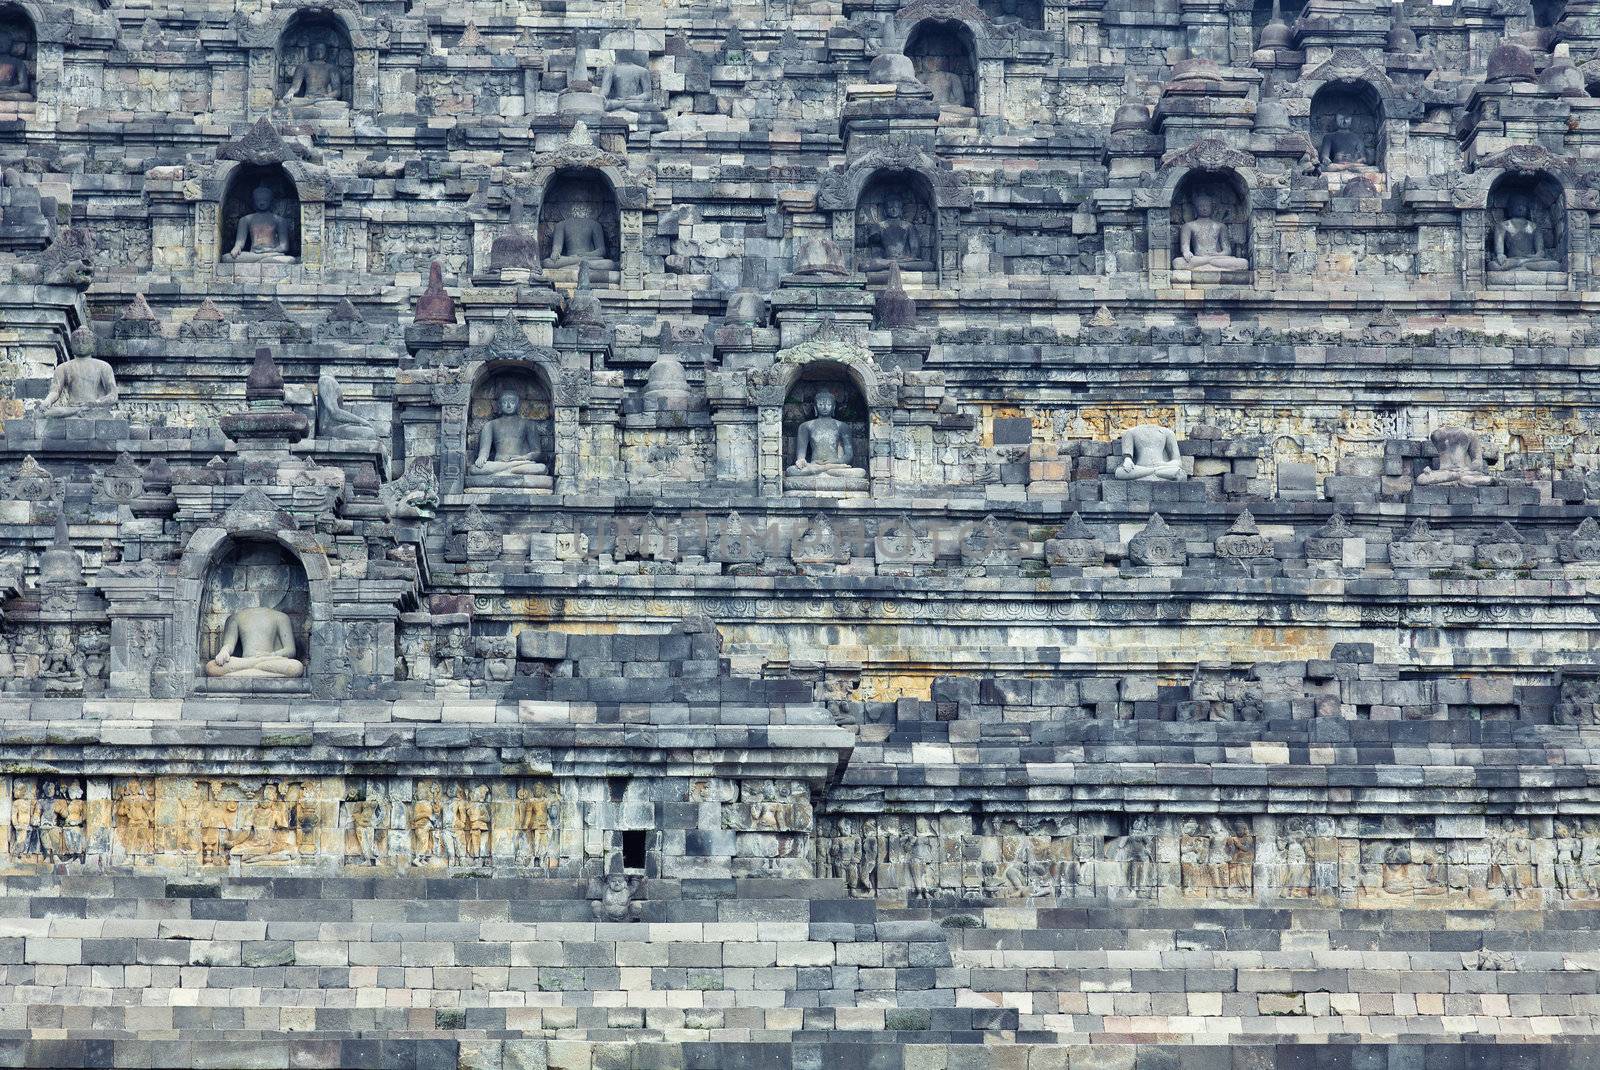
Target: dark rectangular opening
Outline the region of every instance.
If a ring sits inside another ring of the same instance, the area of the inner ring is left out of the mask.
[[[622,855],[624,868],[631,869],[644,869],[646,865],[647,841],[647,833],[642,830],[630,830],[622,832]]]

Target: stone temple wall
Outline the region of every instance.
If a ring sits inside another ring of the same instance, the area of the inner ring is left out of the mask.
[[[0,1066],[385,1070],[1576,1070],[1600,1065],[1600,6],[1598,0],[681,0],[196,0],[187,4],[0,0]]]

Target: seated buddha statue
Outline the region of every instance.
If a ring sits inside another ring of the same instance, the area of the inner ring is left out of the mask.
[[[599,283],[614,281],[617,263],[609,254],[607,237],[604,229],[595,217],[594,207],[586,201],[572,202],[567,216],[559,221],[552,230],[550,251],[542,263],[546,269],[569,269],[574,278],[580,265],[588,265],[592,281]]]
[[[1202,191],[1195,194],[1193,201],[1195,218],[1182,226],[1180,233],[1180,256],[1173,261],[1173,268],[1179,270],[1243,271],[1249,268],[1248,260],[1233,254],[1226,224],[1214,218],[1215,202],[1211,194]]]
[[[1496,271],[1525,271],[1558,272],[1564,270],[1561,264],[1547,249],[1542,229],[1532,218],[1531,200],[1527,195],[1518,193],[1507,198],[1504,220],[1494,228],[1492,253],[1489,268]]]
[[[289,252],[289,223],[284,217],[272,211],[274,197],[270,188],[264,184],[256,187],[252,194],[253,211],[240,217],[233,246],[220,258],[224,261],[243,263],[292,263],[295,259]]]
[[[308,59],[297,66],[287,90],[281,98],[281,102],[288,103],[298,98],[311,102],[342,99],[343,85],[338,67],[329,60],[329,49],[326,43],[318,42],[311,45]]]
[[[1123,436],[1121,444],[1123,459],[1112,474],[1115,479],[1145,481],[1180,481],[1186,478],[1176,435],[1170,429],[1153,425],[1139,425],[1128,430]]]
[[[803,422],[797,430],[795,463],[786,470],[784,482],[786,489],[817,492],[865,492],[868,488],[867,472],[851,463],[855,460],[850,427],[835,417],[835,398],[831,391],[825,388],[818,390],[813,400],[815,415],[813,419]]]
[[[1354,117],[1348,110],[1341,110],[1334,115],[1334,127],[1325,135],[1319,150],[1323,171],[1359,171],[1368,170],[1373,166],[1364,138],[1353,129]]]
[[[885,273],[891,265],[898,265],[902,271],[932,272],[936,268],[929,256],[932,251],[922,248],[922,239],[917,227],[905,217],[904,199],[896,193],[884,197],[882,205],[882,219],[870,227],[870,236],[878,247],[879,255],[860,258],[857,266],[869,273]]]
[[[1439,427],[1429,435],[1437,455],[1434,465],[1417,474],[1414,481],[1417,486],[1441,485],[1484,486],[1494,482],[1494,476],[1488,472],[1482,444],[1477,435],[1464,429],[1452,427]]]
[[[515,390],[505,390],[498,395],[496,405],[497,416],[484,424],[480,431],[478,448],[469,472],[470,482],[490,485],[548,487],[552,486],[546,465],[535,459],[538,446],[538,428],[536,422],[520,414],[521,398]]]
[[[228,616],[215,656],[203,666],[206,675],[215,678],[265,678],[294,679],[304,674],[304,664],[295,658],[296,644],[291,619],[280,610],[258,607],[238,610]]]

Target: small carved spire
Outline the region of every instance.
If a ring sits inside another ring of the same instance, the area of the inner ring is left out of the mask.
[[[1419,51],[1420,47],[1415,34],[1409,26],[1403,2],[1396,1],[1393,6],[1392,24],[1386,42],[1386,51],[1394,53],[1414,53]]]
[[[593,292],[588,262],[581,262],[575,289],[568,300],[561,319],[565,326],[603,326],[605,322],[602,304]]]
[[[898,263],[890,263],[885,286],[876,296],[874,307],[875,326],[882,328],[897,328],[915,326],[917,313],[915,302],[904,289],[901,271]]]
[[[246,381],[246,398],[248,402],[269,401],[284,401],[286,396],[284,379],[269,347],[259,347],[256,351],[253,365]]]
[[[1281,13],[1281,0],[1273,0],[1270,19],[1263,28],[1257,45],[1258,49],[1291,50],[1293,45],[1292,33]]]
[[[456,303],[444,289],[441,263],[436,260],[430,264],[429,279],[426,289],[418,301],[413,321],[418,324],[430,324],[451,325],[457,322]]]

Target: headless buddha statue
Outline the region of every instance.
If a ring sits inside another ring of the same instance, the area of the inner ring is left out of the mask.
[[[295,658],[296,646],[291,619],[280,610],[259,607],[237,610],[228,617],[216,654],[204,667],[209,677],[291,679],[300,677],[304,671],[303,663]]]

